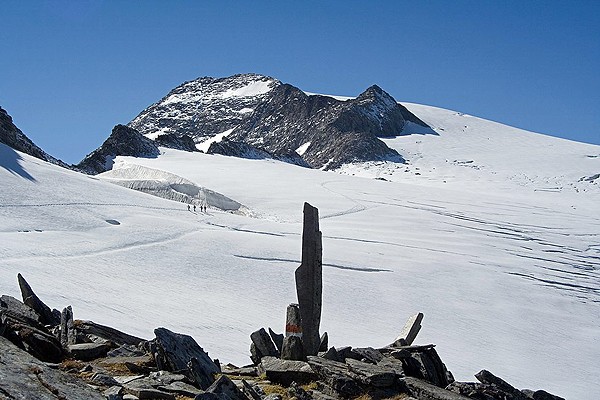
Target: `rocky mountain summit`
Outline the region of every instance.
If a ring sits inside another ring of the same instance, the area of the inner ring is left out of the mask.
[[[365,161],[386,160],[403,163],[403,157],[385,145],[379,138],[416,133],[435,133],[426,124],[397,102],[379,86],[372,86],[355,99],[343,100],[321,95],[309,95],[294,86],[282,83],[276,79],[256,74],[241,74],[226,78],[201,78],[183,84],[174,89],[161,100],[140,113],[129,125],[152,140],[163,134],[170,134],[179,137],[188,134],[196,144],[206,144],[207,152],[240,157],[261,155],[309,166],[313,168],[334,169],[345,163]],[[217,143],[225,136],[230,141],[223,146]]]
[[[159,134],[170,133],[180,136],[187,134],[193,138],[196,143],[234,128],[241,124],[258,105],[266,99],[270,91],[281,84],[278,80],[265,76],[254,74],[240,74],[225,78],[204,77],[184,83],[169,92],[163,99],[144,110],[132,121],[128,125],[154,140]]]
[[[65,163],[49,155],[36,145],[18,128],[14,124],[11,116],[0,106],[0,143],[3,143],[14,149],[45,161],[64,167],[69,167]]]

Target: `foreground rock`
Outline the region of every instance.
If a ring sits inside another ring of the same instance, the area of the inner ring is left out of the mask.
[[[14,400],[55,400],[59,399],[78,400],[84,400],[105,399],[102,395],[89,387],[82,381],[64,372],[47,367],[44,363],[38,360],[17,347],[5,338],[0,337],[0,398]]]
[[[60,312],[56,311],[54,312],[42,301],[41,301],[21,274],[18,274],[18,281],[24,304],[32,308],[40,317],[40,322],[46,325],[50,325],[55,326],[60,324]]]
[[[176,333],[172,332],[165,328],[157,328],[155,331],[157,352],[155,357],[158,368],[174,372],[181,372],[191,380],[197,383],[201,389],[206,389],[213,383],[215,379],[214,375],[220,372],[220,368],[213,362],[208,355],[197,343],[191,336]]]
[[[284,360],[273,357],[264,357],[258,367],[260,373],[265,374],[267,378],[273,382],[288,386],[293,382],[304,384],[305,383],[315,380],[316,374],[308,363],[302,361]]]
[[[192,337],[160,328],[155,329],[156,339],[148,341],[90,321],[73,320],[72,307],[64,308],[60,325],[48,327],[41,322],[48,309],[19,274],[19,282],[31,307],[10,296],[0,296],[0,400],[31,399],[49,399],[70,400],[104,398],[111,400],[159,399],[240,400],[332,400],[364,396],[364,400],[389,398],[425,400],[459,400],[468,398],[482,400],[565,400],[542,390],[520,390],[485,369],[476,374],[477,382],[456,382],[440,358],[433,345],[400,345],[413,341],[422,320],[422,313],[412,317],[406,325],[405,333],[391,345],[381,349],[344,347],[327,349],[328,336],[316,337],[318,356],[304,356],[301,320],[298,305],[290,305],[286,322],[286,337],[260,329],[251,335],[254,359],[259,365],[240,368],[227,364],[222,372],[219,361],[213,361]],[[312,254],[309,258],[314,266],[320,266],[320,243],[320,233],[313,213],[309,244]],[[289,360],[273,357],[294,348],[292,341],[296,342],[303,360]],[[305,300],[317,301],[315,288],[307,290]],[[77,375],[98,391],[93,391],[71,375]],[[308,281],[314,283],[314,271],[308,273]],[[278,393],[265,394],[275,389]],[[284,385],[286,390],[273,384]]]

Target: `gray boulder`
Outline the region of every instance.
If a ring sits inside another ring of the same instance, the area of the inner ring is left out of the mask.
[[[253,355],[252,359],[257,365],[262,357],[269,356],[278,357],[279,353],[276,348],[270,336],[263,327],[250,335],[251,340],[254,347],[251,351]]]
[[[330,387],[333,392],[342,397],[355,397],[363,393],[363,389],[359,383],[359,378],[357,375],[350,371],[348,365],[343,363],[325,359],[320,357],[312,356],[308,356],[308,363],[313,370],[318,376],[320,380]]]
[[[103,343],[81,343],[79,344],[68,345],[67,349],[73,358],[84,361],[88,361],[103,357],[106,355],[110,347]]]
[[[219,373],[219,368],[202,348],[197,343],[191,336],[175,333],[165,328],[157,328],[154,332],[156,336],[157,359],[157,365],[162,365],[167,370],[174,372],[180,372],[186,375],[190,379],[198,383],[204,390],[210,383],[214,382],[214,375]],[[191,364],[191,368],[187,366]]]
[[[420,400],[469,400],[470,398],[454,392],[441,388],[423,380],[411,377],[407,377],[403,379],[403,381],[407,388],[410,395]]]
[[[394,386],[399,376],[394,370],[389,368],[351,359],[346,360],[346,362],[350,371],[354,373],[358,376],[361,383],[368,386],[383,388]]]
[[[502,379],[496,376],[490,372],[486,370],[480,370],[475,376],[481,383],[493,385],[497,387],[500,391],[504,392],[509,395],[511,399],[518,400],[527,400],[527,396],[519,390],[515,388],[511,385]]]
[[[216,395],[219,399],[224,400],[250,400],[226,375],[222,375],[205,391],[208,393],[212,393]]]
[[[273,357],[264,357],[258,367],[260,372],[265,374],[270,381],[281,384],[288,387],[293,381],[301,384],[309,382],[316,378],[316,374],[308,363],[301,361],[283,360]]]
[[[90,388],[82,381],[62,371],[50,368],[40,361],[18,348],[5,338],[0,337],[0,352],[2,363],[0,370],[0,380],[2,389],[0,393],[0,397],[12,400],[54,400],[58,398],[72,400],[103,400],[104,396]]]

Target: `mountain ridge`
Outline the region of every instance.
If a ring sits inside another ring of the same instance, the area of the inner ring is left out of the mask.
[[[219,135],[229,136],[229,146],[214,146],[210,152],[226,155],[238,156],[242,153],[238,150],[227,153],[232,144],[239,142],[255,149],[249,153],[265,152],[278,158],[301,159],[312,168],[334,169],[347,162],[385,160],[401,163],[405,160],[394,150],[387,147],[379,138],[408,134],[408,122],[429,130],[428,133],[435,134],[425,123],[376,85],[371,86],[355,99],[341,101],[329,96],[319,95],[309,95],[295,87],[268,76],[256,74],[240,74],[224,78],[203,77],[179,85],[160,100],[144,110],[127,125],[154,140],[159,134],[189,135],[197,144]],[[288,157],[301,147],[309,143],[299,155]]]
[[[3,143],[14,149],[30,155],[39,159],[58,165],[62,167],[69,168],[67,164],[60,160],[48,154],[38,146],[19,129],[13,122],[12,118],[7,111],[0,107],[0,143]]]

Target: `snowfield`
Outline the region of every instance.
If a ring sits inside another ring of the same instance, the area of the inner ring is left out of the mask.
[[[75,318],[90,319],[149,339],[159,325],[194,337],[208,352],[223,362],[249,364],[250,333],[262,326],[284,331],[286,305],[295,301],[294,271],[300,262],[302,207],[304,200],[319,208],[323,237],[324,289],[322,331],[328,331],[331,345],[383,346],[393,341],[409,315],[421,311],[426,316],[416,343],[435,343],[443,361],[458,380],[474,380],[473,375],[484,367],[519,388],[543,389],[569,399],[589,399],[600,393],[600,345],[600,189],[598,180],[586,179],[600,173],[600,147],[539,135],[456,112],[406,103],[407,108],[433,127],[437,135],[417,134],[385,140],[409,161],[406,165],[380,162],[348,165],[335,172],[312,170],[270,160],[249,160],[164,149],[157,159],[116,158],[115,169],[104,176],[90,177],[56,167],[0,145],[0,293],[20,297],[16,277],[20,271],[40,297],[51,307],[73,306]],[[201,196],[211,190],[248,208],[244,216],[209,207],[208,213],[188,212],[186,204],[138,192],[110,183],[114,180],[165,190],[174,183],[185,183],[188,196]]]

